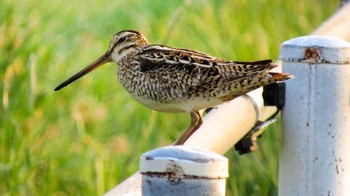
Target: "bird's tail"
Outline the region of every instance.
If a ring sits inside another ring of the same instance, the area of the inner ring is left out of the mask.
[[[294,76],[290,74],[286,73],[279,73],[273,72],[269,72],[270,77],[271,75],[270,80],[274,82],[287,80],[290,79],[294,78]]]

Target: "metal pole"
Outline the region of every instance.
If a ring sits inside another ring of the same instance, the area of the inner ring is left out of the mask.
[[[181,146],[169,146],[150,151],[141,155],[140,172],[142,175],[142,195],[147,196],[179,195],[180,196],[204,195],[221,196],[225,196],[225,187],[226,179],[228,176],[228,162],[227,158],[212,152]]]
[[[282,136],[280,156],[279,183],[279,195],[350,195],[350,72],[350,43],[333,37],[319,36],[305,36],[284,42],[281,47],[281,57],[284,71],[294,75],[295,79],[288,82],[286,89],[286,103],[283,109],[282,118]]]

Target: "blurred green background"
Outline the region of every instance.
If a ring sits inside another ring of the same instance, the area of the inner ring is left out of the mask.
[[[55,86],[94,60],[107,50],[111,36],[118,31],[126,29],[140,30],[152,43],[164,43],[177,47],[190,48],[228,59],[237,60],[254,60],[270,58],[277,59],[281,42],[299,36],[309,34],[334,12],[339,2],[335,0],[293,0],[289,1],[273,0],[227,0],[173,1],[151,0],[147,1],[137,0],[112,1],[90,0],[86,1],[72,0],[51,1],[37,0],[1,0],[0,5],[0,101],[0,195],[101,195],[138,170],[139,157],[144,151],[171,144],[189,124],[190,118],[188,114],[168,114],[151,111],[134,101],[121,86],[116,78],[116,65],[109,64],[88,75],[58,93],[53,91]],[[240,157],[233,149],[225,155],[230,159],[230,178],[227,184],[227,195],[277,195],[278,183],[279,123],[271,126],[259,141],[259,151]]]

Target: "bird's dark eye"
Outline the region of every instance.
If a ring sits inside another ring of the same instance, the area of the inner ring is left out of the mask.
[[[121,37],[118,41],[117,43],[119,43],[123,42],[128,38],[125,37]]]

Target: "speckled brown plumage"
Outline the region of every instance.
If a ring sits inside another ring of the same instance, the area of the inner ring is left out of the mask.
[[[191,124],[185,132],[177,141],[175,144],[183,144],[194,131],[201,125],[202,119],[198,112],[199,110],[214,106],[237,97],[262,86],[289,79],[292,75],[281,73],[271,73],[270,70],[275,67],[270,60],[266,60],[250,62],[229,61],[191,50],[175,48],[162,45],[151,45],[144,36],[137,31],[129,30],[119,32],[112,37],[108,51],[93,63],[64,82],[54,90],[60,89],[103,64],[107,62],[113,62],[118,64],[117,72],[118,78],[123,86],[137,101],[151,109],[163,112],[190,112],[192,119]]]

